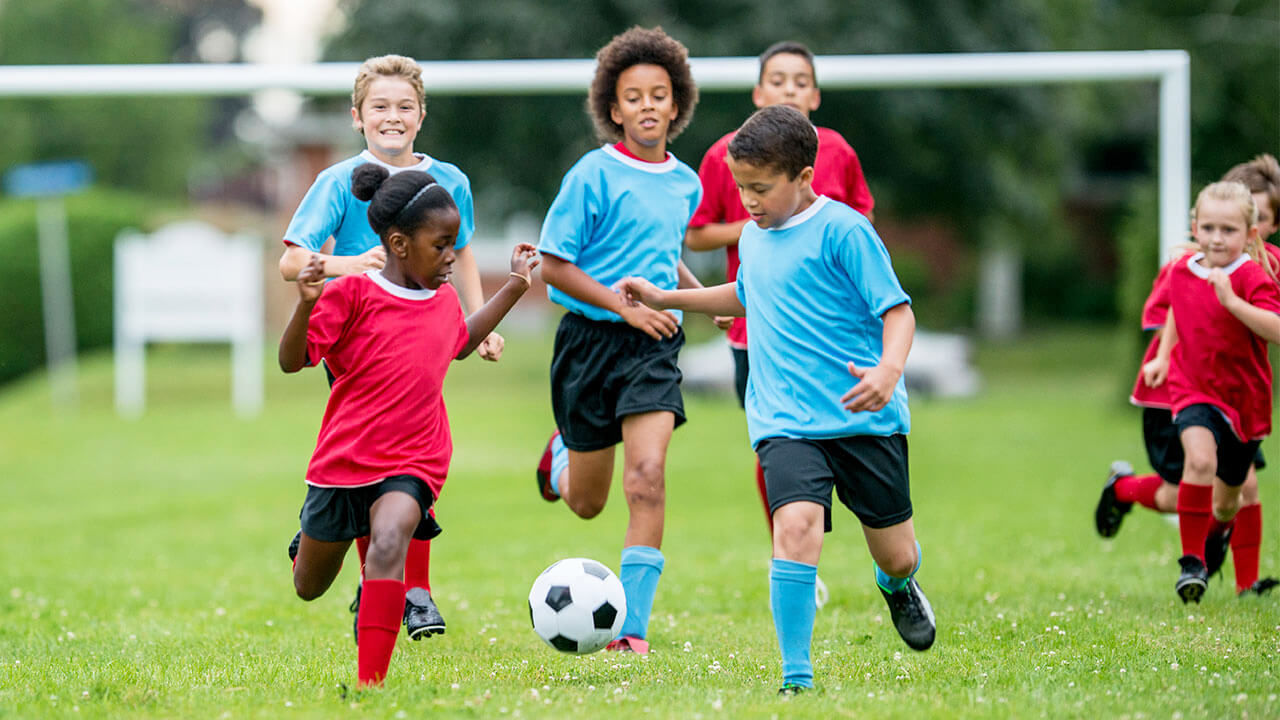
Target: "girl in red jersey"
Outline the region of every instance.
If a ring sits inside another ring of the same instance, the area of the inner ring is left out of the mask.
[[[306,474],[308,490],[300,515],[302,529],[292,550],[296,593],[306,601],[321,596],[331,585],[353,538],[370,536],[358,622],[358,680],[361,685],[380,684],[386,675],[405,607],[404,563],[410,538],[429,539],[441,532],[429,512],[446,479],[452,446],[441,386],[450,361],[467,356],[484,340],[530,285],[530,270],[539,263],[533,244],[521,243],[513,250],[510,279],[490,301],[465,320],[456,293],[448,281],[453,268],[460,215],[450,193],[425,172],[405,171],[392,176],[381,166],[366,164],[354,169],[352,185],[356,197],[372,201],[367,214],[387,253],[385,267],[324,282],[323,259],[314,256],[297,277],[300,300],[279,344],[279,363],[288,374],[324,360],[335,377],[314,452]]]
[[[1202,251],[1174,264],[1169,277],[1171,305],[1165,332],[1171,334],[1172,360],[1163,352],[1154,362],[1167,368],[1174,415],[1186,460],[1177,498],[1182,549],[1181,570],[1175,589],[1184,602],[1199,601],[1207,585],[1204,551],[1205,541],[1214,521],[1229,522],[1239,507],[1241,489],[1262,439],[1270,432],[1271,372],[1266,343],[1280,343],[1280,289],[1258,234],[1257,209],[1248,188],[1236,182],[1217,182],[1203,189],[1197,198],[1192,232]]]

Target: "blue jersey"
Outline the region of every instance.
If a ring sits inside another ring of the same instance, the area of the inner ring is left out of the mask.
[[[883,313],[910,300],[895,275],[885,246],[866,217],[843,204],[821,195],[813,204],[776,229],[765,230],[750,222],[744,227],[738,245],[741,262],[737,278],[737,292],[747,316],[749,375],[745,401],[751,445],[771,437],[818,439],[865,435],[885,436],[909,432],[909,415],[905,385],[900,377],[888,404],[880,411],[851,413],[843,408],[839,398],[858,382],[846,368],[849,360],[862,369],[878,365],[883,353]]]
[[[663,163],[649,163],[627,156],[611,145],[587,153],[568,171],[545,218],[538,250],[571,262],[596,281],[608,287],[628,276],[643,277],[662,289],[676,289],[678,282],[678,269],[685,230],[700,201],[701,186],[696,172],[670,154]],[[622,322],[621,316],[576,299],[551,286],[548,291],[551,300],[590,319]]]
[[[379,244],[380,239],[370,226],[368,215],[369,202],[357,199],[352,192],[352,171],[361,164],[372,163],[380,165],[393,173],[409,170],[427,171],[450,193],[458,207],[461,221],[455,248],[460,249],[468,244],[474,230],[474,212],[470,184],[466,175],[454,165],[422,155],[419,163],[409,167],[387,166],[366,149],[358,155],[328,167],[320,173],[298,206],[284,235],[284,241],[318,253],[330,235],[335,241],[332,255],[353,256],[366,252]]]

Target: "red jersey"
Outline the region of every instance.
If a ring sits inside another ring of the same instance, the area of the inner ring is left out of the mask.
[[[1178,341],[1173,350],[1169,379],[1174,415],[1192,404],[1209,404],[1222,412],[1240,441],[1260,440],[1271,431],[1272,372],[1267,354],[1267,342],[1223,308],[1207,278],[1211,269],[1197,262],[1204,256],[1198,253],[1173,265],[1168,284]],[[1280,313],[1280,288],[1260,266],[1246,255],[1226,268],[1234,293],[1252,305],[1271,312]]]
[[[325,487],[353,487],[374,484],[389,476],[407,474],[423,478],[437,498],[446,477],[453,447],[441,389],[449,365],[466,343],[469,335],[455,289],[446,283],[437,290],[414,290],[390,283],[376,270],[339,278],[329,281],[311,314],[307,335],[307,360],[312,366],[323,359],[335,377],[306,479],[307,484]]]
[[[839,201],[866,215],[873,210],[874,200],[867,186],[858,157],[853,149],[837,131],[817,126],[819,142],[812,185],[815,192]],[[693,229],[712,223],[730,223],[749,219],[726,161],[727,148],[735,133],[731,132],[719,139],[705,154],[698,171],[703,190],[703,197],[689,224]],[[747,340],[745,318],[736,318],[727,334],[731,346],[745,349]],[[727,279],[731,282],[736,279],[739,261],[736,243],[727,246]]]
[[[1152,290],[1144,304],[1141,319],[1143,330],[1159,330],[1164,327],[1170,306],[1168,282],[1171,270],[1179,261],[1175,259],[1161,267],[1154,281]],[[1140,364],[1135,385],[1130,397],[1130,403],[1142,407],[1168,409],[1172,407],[1172,397],[1170,393],[1168,381],[1153,389],[1145,384]],[[1157,333],[1149,344],[1142,360],[1142,366],[1156,357],[1161,336]]]

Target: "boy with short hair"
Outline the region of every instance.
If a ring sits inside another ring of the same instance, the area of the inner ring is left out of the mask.
[[[704,196],[686,232],[686,244],[691,250],[708,251],[723,248],[726,253],[727,280],[736,279],[739,261],[738,241],[742,228],[751,220],[738,197],[738,191],[726,162],[727,149],[736,132],[729,132],[719,139],[705,154],[698,170]],[[782,41],[772,45],[759,56],[759,79],[752,92],[752,100],[757,109],[774,105],[784,105],[794,108],[806,117],[820,106],[821,96],[816,83],[813,54],[805,45],[791,41]],[[874,200],[867,186],[857,154],[847,141],[835,130],[816,126],[818,142],[812,185],[815,193],[840,201],[872,219]],[[745,318],[724,318],[717,321],[726,329],[735,367],[735,385],[740,403],[743,404],[748,373],[747,328]],[[767,517],[769,506],[762,469],[757,465],[756,474],[757,488]],[[826,593],[819,580],[819,596],[824,600]]]
[[[813,126],[794,108],[772,105],[754,113],[728,146],[728,163],[752,223],[744,226],[739,244],[741,262],[735,282],[703,289],[661,290],[641,278],[628,278],[619,285],[630,299],[653,307],[747,317],[753,328],[749,341],[750,372],[745,397],[749,434],[764,470],[774,535],[770,582],[772,610],[783,661],[783,694],[796,694],[814,686],[810,650],[815,611],[814,584],[825,530],[831,530],[831,489],[860,520],[875,566],[876,582],[889,605],[895,628],[911,648],[922,651],[932,646],[937,632],[932,609],[914,578],[922,557],[913,529],[907,458],[908,407],[902,375],[915,327],[909,299],[898,282],[885,247],[865,216],[812,190],[817,141]]]

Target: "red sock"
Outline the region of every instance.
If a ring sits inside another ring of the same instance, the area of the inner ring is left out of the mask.
[[[766,522],[772,537],[773,526],[763,469],[757,458],[756,469],[756,480],[758,492],[762,503],[766,519]]]
[[[430,541],[424,540],[411,539],[408,548],[405,566],[405,584],[407,588],[421,587],[430,591],[429,571],[430,557]]]
[[[1257,581],[1259,572],[1259,553],[1262,536],[1262,513],[1260,503],[1241,507],[1235,518],[1235,526],[1230,541],[1230,545],[1234,563],[1236,588],[1237,593],[1250,588]]]
[[[1179,518],[1179,531],[1183,555],[1192,555],[1204,561],[1204,546],[1213,519],[1211,510],[1212,504],[1213,489],[1211,485],[1196,485],[1183,481],[1179,487],[1177,506]]]
[[[360,581],[363,582],[365,562],[370,540],[369,536],[356,538],[356,546],[360,563],[359,567],[360,575]]]
[[[1155,474],[1148,475],[1119,477],[1113,486],[1118,501],[1131,503],[1136,502],[1150,509],[1156,509],[1156,493],[1164,482],[1160,476]]]
[[[386,675],[404,614],[405,586],[402,581],[390,579],[366,579],[363,584],[362,596],[358,617],[358,681],[360,685],[381,684]]]

